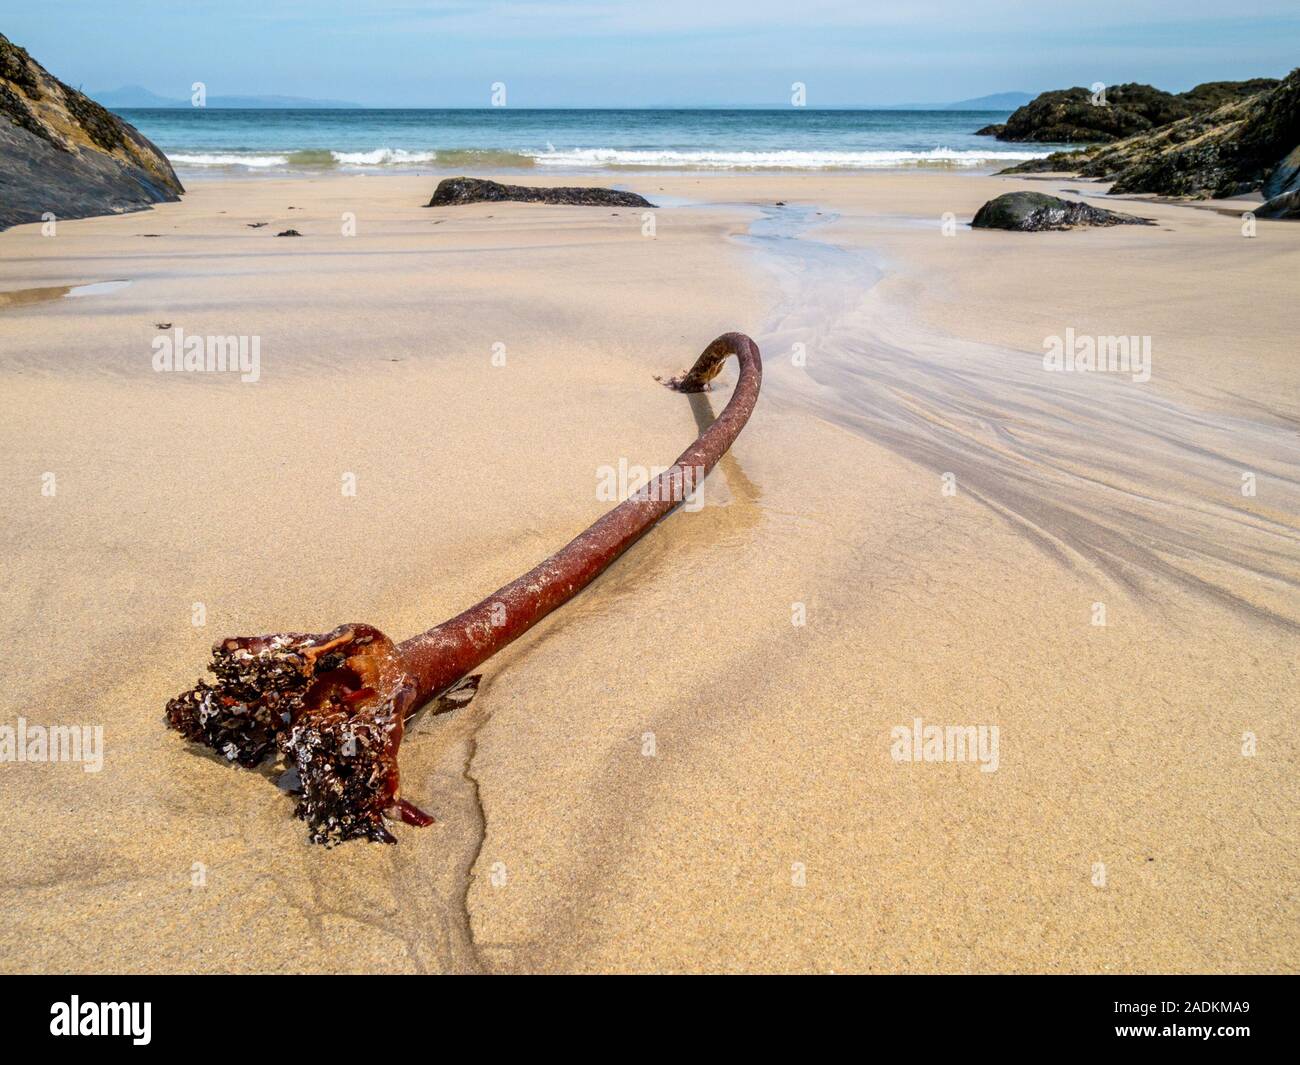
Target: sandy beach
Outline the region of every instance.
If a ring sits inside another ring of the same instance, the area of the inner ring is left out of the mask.
[[[0,232],[0,374],[9,403],[2,423],[6,661],[0,722],[103,726],[103,766],[21,762],[0,767],[7,918],[0,926],[2,968],[18,972],[1296,972],[1300,943],[1296,698],[1300,642],[1299,225],[1261,220],[1254,238],[1242,236],[1243,202],[1113,202],[1158,224],[1038,235],[970,230],[981,203],[1009,189],[1103,191],[1078,179],[929,172],[706,174],[625,171],[611,179],[528,173],[528,184],[620,184],[662,204],[653,211],[509,204],[427,209],[433,175],[206,178],[154,210]],[[765,353],[765,389],[752,421],[705,486],[703,508],[670,516],[585,593],[485,666],[482,690],[465,710],[424,720],[402,746],[403,793],[439,818],[430,829],[398,828],[399,845],[310,846],[274,771],[242,771],[163,728],[163,704],[200,677],[218,637],[368,622],[401,639],[443,620],[529,568],[601,515],[600,468],[667,465],[727,401],[735,368],[705,397],[684,398],[657,385],[726,330],[749,332]],[[1044,340],[1065,332],[1149,337],[1150,377],[1044,371]],[[258,376],[155,371],[154,340],[175,331],[259,338]],[[997,727],[997,763],[898,761],[895,735],[923,725]],[[119,280],[130,284],[71,297],[63,289]]]

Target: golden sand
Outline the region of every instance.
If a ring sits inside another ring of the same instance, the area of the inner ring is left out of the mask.
[[[1264,222],[1245,240],[1234,205],[1123,204],[1159,226],[1030,236],[941,229],[1006,189],[1094,186],[937,174],[625,176],[628,187],[697,202],[656,211],[653,237],[637,211],[499,204],[426,211],[430,177],[214,180],[151,212],[0,233],[0,292],[130,279],[106,295],[2,307],[5,676],[0,721],[103,725],[105,767],[0,764],[7,855],[0,963],[8,971],[1294,971],[1297,967],[1296,677],[1300,556],[1297,453],[1300,227]],[[400,846],[310,847],[273,772],[239,771],[162,728],[163,703],[198,677],[216,637],[369,621],[399,639],[443,619],[531,566],[600,514],[599,467],[667,464],[725,401],[734,372],[694,403],[653,383],[731,328],[753,334],[767,355],[766,390],[749,428],[707,483],[703,510],[673,514],[581,597],[487,665],[481,693],[465,711],[425,721],[402,747],[403,793],[440,819],[433,829],[399,829]],[[1064,330],[1150,335],[1152,379],[1042,372],[1043,340]],[[154,372],[151,346],[162,330],[260,338],[260,376]],[[998,726],[999,763],[895,761],[892,729],[924,724]],[[776,199],[825,223],[786,249],[741,237]]]

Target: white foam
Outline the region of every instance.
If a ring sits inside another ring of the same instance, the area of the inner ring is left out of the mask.
[[[866,169],[926,166],[971,167],[1045,157],[1047,152],[1017,151],[953,150],[943,146],[926,151],[884,150],[845,151],[805,151],[789,150],[757,151],[691,151],[592,149],[558,150],[535,156],[539,164],[557,166],[593,166],[666,167],[716,169]]]
[[[190,167],[240,167],[258,169],[298,166],[311,166],[310,162],[294,158],[299,155],[326,154],[311,148],[287,153],[230,152],[202,153],[180,153],[169,155],[169,159],[174,165]],[[353,152],[331,151],[327,153],[336,164],[347,166],[367,166],[410,165],[435,162],[438,153],[431,151],[411,151],[384,147],[369,151]]]
[[[904,150],[818,151],[795,150],[737,151],[718,149],[699,150],[556,149],[549,144],[546,151],[530,155],[537,165],[583,168],[624,167],[700,169],[791,169],[795,170],[908,168],[913,167],[979,167],[1045,157],[1049,152],[1018,150],[955,150],[945,147],[913,151]],[[168,156],[173,164],[184,167],[238,167],[257,169],[310,165],[293,157],[301,153],[218,152],[212,153],[182,153]],[[327,153],[337,165],[353,167],[411,166],[438,162],[438,153],[383,147],[367,151]],[[461,160],[471,150],[447,150]],[[301,154],[314,154],[314,150],[303,150]],[[502,151],[485,154],[514,154]]]
[[[438,153],[430,151],[409,151],[401,149],[381,148],[366,152],[342,152],[336,151],[330,152],[337,163],[345,165],[363,165],[367,166],[390,165],[404,165],[434,162]]]
[[[271,154],[262,155],[249,153],[221,153],[201,154],[174,154],[168,156],[169,161],[176,165],[187,166],[240,166],[254,168],[264,168],[288,165],[288,156]]]

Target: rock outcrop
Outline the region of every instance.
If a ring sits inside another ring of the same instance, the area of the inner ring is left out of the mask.
[[[550,188],[507,185],[487,180],[463,177],[446,178],[440,182],[427,206],[431,207],[463,205],[484,202],[521,202],[589,206],[654,207],[651,203],[636,193],[593,187],[556,187]]]
[[[1038,192],[1015,192],[1002,195],[982,205],[971,223],[973,228],[1000,229],[1025,232],[1070,229],[1084,227],[1105,227],[1128,224],[1147,225],[1154,224],[1151,220],[1108,210],[1077,201],[1069,201]]]
[[[1208,113],[1192,116],[1155,131],[1104,147],[1092,153],[1078,171],[1083,176],[1113,181],[1112,194],[1150,193],[1185,198],[1228,197],[1261,190],[1279,168],[1285,172],[1300,143],[1300,70],[1295,71],[1276,86]],[[1286,177],[1280,177],[1278,191],[1285,191]]]
[[[1184,198],[1227,197],[1260,191],[1272,200],[1300,187],[1300,68],[1286,78],[1246,98],[1232,100],[1214,110],[1186,117],[1163,127],[1108,144],[1053,155],[1014,166],[1001,173],[1068,172],[1113,183],[1110,192],[1120,194],[1147,193]]]
[[[184,190],[164,155],[132,126],[76,90],[53,77],[22,49],[0,34],[0,228],[41,220],[46,211],[61,219],[140,210],[156,203],[177,200]]]
[[[1192,115],[1208,112],[1228,103],[1239,101],[1276,86],[1276,79],[1261,78],[1240,82],[1207,82],[1181,94],[1172,94],[1144,84],[1129,83],[1106,87],[1103,102],[1094,102],[1094,93],[1079,87],[1047,92],[1013,112],[996,136],[1004,141],[1054,143],[1100,143],[1116,141],[1158,128]]]
[[[1019,174],[1055,172],[1077,174],[1079,170],[1092,156],[1093,150],[1084,149],[1072,151],[1054,152],[1043,158],[1030,159],[999,171],[996,176]]]

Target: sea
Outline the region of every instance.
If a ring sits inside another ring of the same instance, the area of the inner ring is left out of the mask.
[[[378,109],[236,109],[198,108],[121,109],[120,113],[163,150],[182,175],[275,173],[332,169],[367,172],[387,169],[464,171],[473,169],[595,171],[627,169],[708,170],[996,169],[1067,146],[1010,144],[974,135],[978,128],[1007,119],[1002,111],[820,110],[789,108],[780,110]]]

